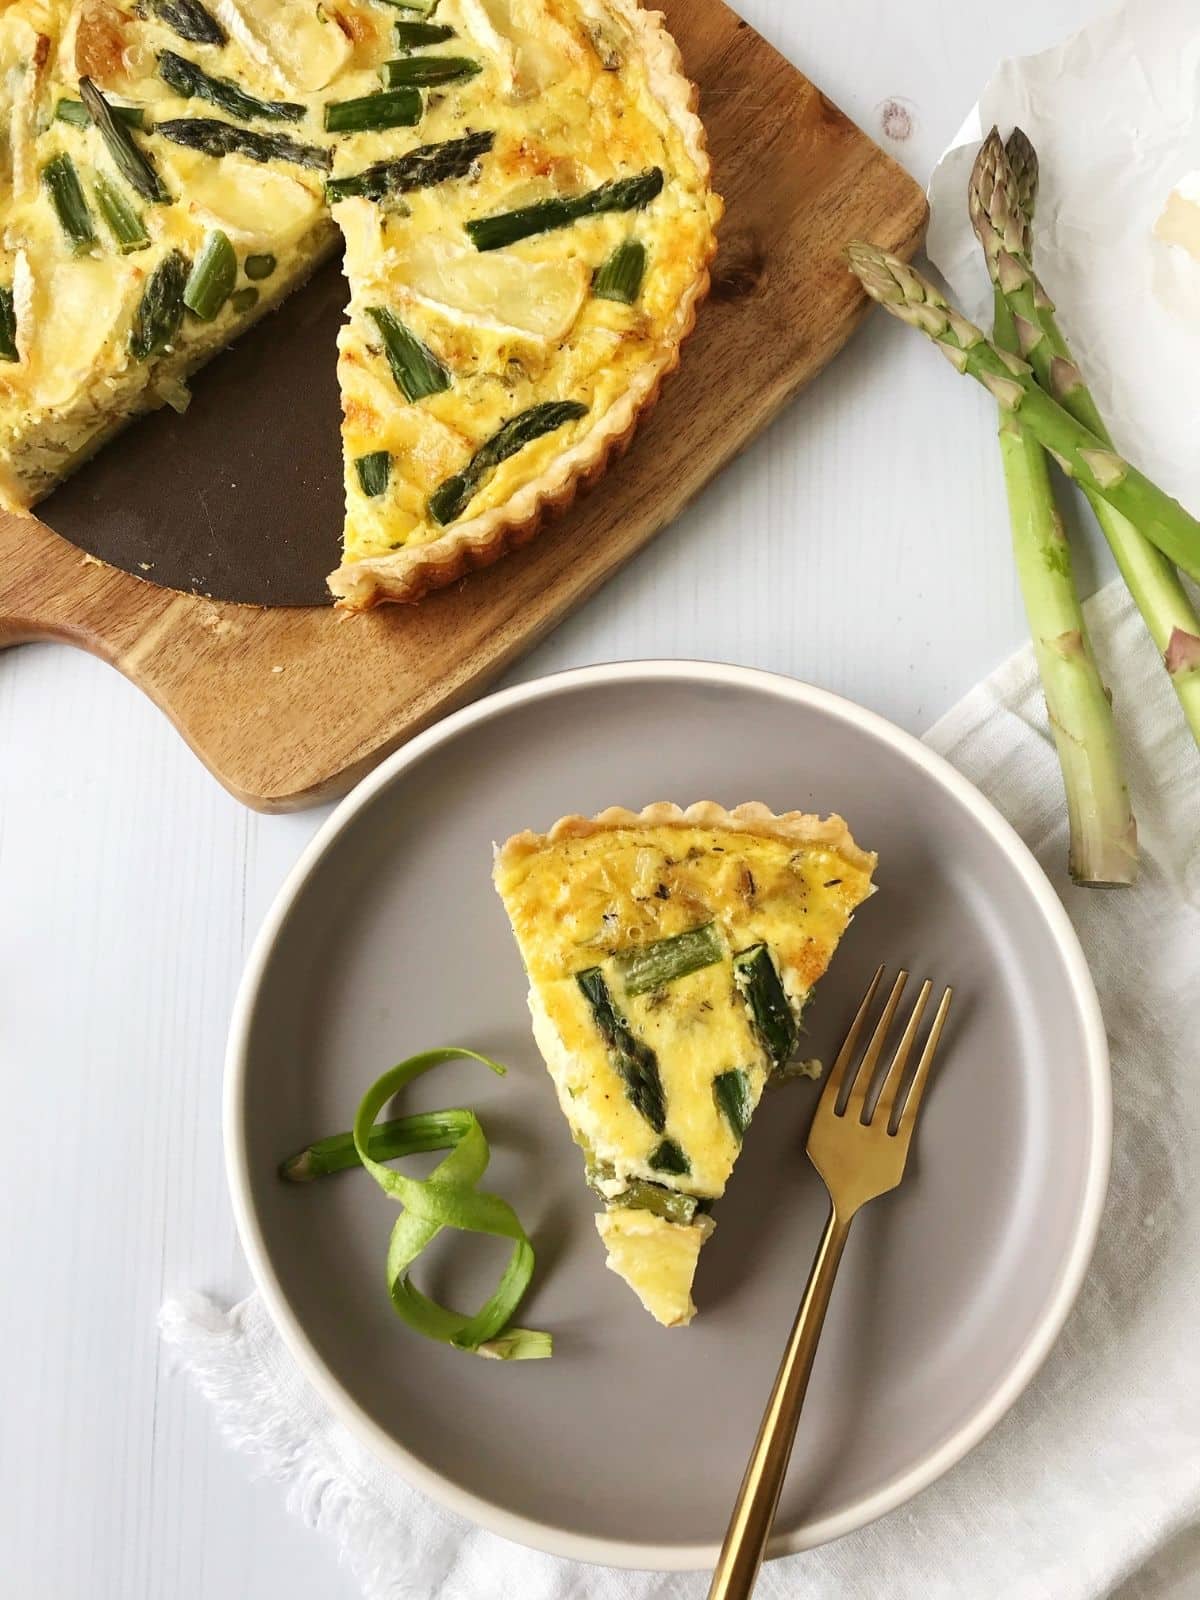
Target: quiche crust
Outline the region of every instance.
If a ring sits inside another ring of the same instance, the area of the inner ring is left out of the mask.
[[[644,10],[638,0],[608,0],[609,8],[620,15],[636,36],[652,93],[678,130],[697,177],[708,192],[715,211],[706,259],[680,294],[671,323],[662,335],[654,361],[645,362],[623,394],[569,450],[556,455],[548,470],[524,485],[505,503],[453,526],[436,539],[379,556],[344,561],[329,578],[330,589],[343,609],[366,610],[382,602],[415,602],[434,589],[453,583],[469,572],[487,566],[534,538],[550,515],[568,509],[580,491],[594,484],[631,443],[640,418],[656,404],[664,380],[679,367],[681,347],[694,328],[698,309],[710,290],[709,268],[717,247],[715,228],[724,206],[710,190],[711,168],[705,130],[698,114],[699,90],[686,76],[678,46],[666,27],[664,13]]]

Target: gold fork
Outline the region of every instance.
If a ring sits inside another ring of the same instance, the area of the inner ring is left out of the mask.
[[[906,1095],[900,1100],[907,1064],[933,985],[925,981],[873,1104],[870,1099],[871,1085],[908,976],[901,970],[860,1062],[850,1065],[885,968],[876,971],[830,1072],[811,1124],[806,1150],[831,1196],[830,1212],[734,1508],[708,1594],[708,1600],[746,1600],[753,1590],[779,1501],[827,1307],[852,1220],[863,1204],[897,1187],[903,1176],[916,1119],[953,994],[945,989]]]

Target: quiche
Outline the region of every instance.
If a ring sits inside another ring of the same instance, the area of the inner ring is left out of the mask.
[[[871,892],[876,857],[856,846],[844,821],[746,804],[729,811],[706,801],[686,809],[660,802],[637,813],[615,807],[592,818],[565,816],[545,836],[524,831],[497,851],[493,874],[527,970],[532,1028],[574,1139],[584,1153],[588,1182],[606,1204],[597,1220],[609,1267],[627,1282],[651,1314],[667,1327],[688,1324],[695,1312],[691,1291],[699,1250],[715,1228],[709,1209],[726,1187],[748,1125],[771,1078],[785,1072],[797,1046],[803,1013],[855,910]]]
[[[186,407],[188,375],[287,295],[342,243],[351,299],[336,355],[343,405],[346,512],[343,560],[329,584],[346,607],[417,598],[531,536],[546,509],[563,505],[621,449],[677,359],[705,291],[720,213],[693,93],[661,17],[628,0],[41,0],[14,0],[0,10],[0,119],[6,128],[0,198],[0,504],[25,511],[135,414],[163,403]]]

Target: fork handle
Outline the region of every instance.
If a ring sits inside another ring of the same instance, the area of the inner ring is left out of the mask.
[[[748,1600],[756,1581],[778,1505],[821,1331],[852,1218],[842,1220],[832,1206],[745,1473],[708,1592],[708,1600]]]

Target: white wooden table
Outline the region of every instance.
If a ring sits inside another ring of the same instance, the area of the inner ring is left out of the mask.
[[[7,1135],[0,1185],[0,1590],[10,1600],[346,1600],[355,1590],[317,1538],[285,1515],[279,1493],[219,1443],[211,1415],[162,1357],[154,1317],[166,1292],[194,1286],[233,1300],[249,1288],[225,1192],[220,1142],[220,1086],[225,1025],[246,948],[284,874],[325,813],[265,819],[240,808],[201,768],[158,712],[109,668],[68,648],[35,646],[0,656],[0,1070]],[[784,671],[851,696],[919,732],[1023,639],[989,406],[916,339],[876,316],[823,377],[669,530],[512,675],[516,678],[598,660],[656,655],[724,658]],[[999,56],[1045,47],[1107,8],[1106,0],[1009,0],[1003,11],[960,0],[739,0],[746,15],[923,182]]]

